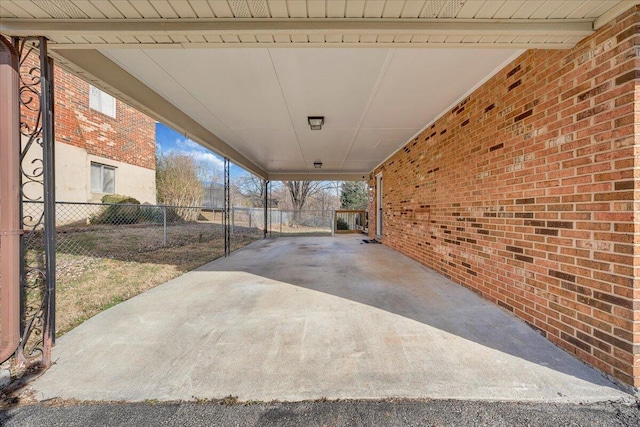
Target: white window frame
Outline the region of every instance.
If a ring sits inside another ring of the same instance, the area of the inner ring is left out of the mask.
[[[99,89],[91,85],[89,87],[89,106],[91,109],[113,118],[116,118],[116,101],[114,97]]]
[[[92,161],[90,164],[90,184],[92,193],[107,194],[116,194],[116,167]],[[113,172],[113,192],[105,191],[105,184],[104,173],[105,169],[112,170]],[[100,167],[100,188],[94,188],[93,175],[93,167]]]

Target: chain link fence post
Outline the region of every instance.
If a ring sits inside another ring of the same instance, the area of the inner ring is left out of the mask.
[[[335,236],[336,223],[336,211],[334,210],[332,210],[331,223],[331,235],[334,236]]]
[[[162,207],[163,211],[163,246],[167,246],[167,213],[166,206],[164,206]]]

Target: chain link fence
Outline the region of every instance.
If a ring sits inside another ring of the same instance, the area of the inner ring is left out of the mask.
[[[57,252],[65,254],[124,259],[131,258],[132,255],[168,247],[176,247],[223,240],[222,211],[205,207],[173,206],[138,204],[116,204],[56,202]],[[287,235],[330,235],[334,211],[302,211],[267,209],[267,231],[270,236]],[[231,235],[263,237],[265,226],[265,213],[263,208],[232,207],[230,213]],[[30,229],[37,226],[44,209],[43,203],[24,201],[23,206],[23,215],[25,219],[25,228]],[[36,250],[44,247],[43,234],[36,231],[28,245],[28,249]]]
[[[283,210],[271,208],[267,210],[267,230],[270,235],[303,235],[307,234],[320,235],[331,235],[333,216],[334,211],[330,210],[308,210],[299,212],[292,210]],[[241,229],[248,228],[254,230],[264,230],[265,213],[263,208],[255,208],[233,207],[231,210],[231,221],[232,233],[235,233],[238,226]]]
[[[108,257],[126,258],[126,255],[152,251],[165,247],[177,247],[197,243],[202,243],[223,240],[222,212],[200,207],[148,205],[142,204],[112,204],[56,202],[57,253],[100,257]],[[36,202],[23,202],[23,208],[26,228],[31,223],[36,224],[43,211],[43,204]],[[254,234],[259,237],[256,229],[240,226],[235,229],[236,234]],[[44,245],[41,233],[35,233],[34,241],[29,244],[34,249]]]

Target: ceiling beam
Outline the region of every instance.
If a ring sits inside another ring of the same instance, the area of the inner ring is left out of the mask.
[[[68,50],[64,51],[51,52],[60,65],[76,74],[93,85],[106,91],[157,120],[167,124],[187,137],[218,154],[229,159],[234,163],[248,170],[261,178],[267,178],[267,173],[261,168],[238,152],[217,136],[119,66],[101,53],[96,50]]]
[[[144,35],[245,35],[280,34],[284,35],[337,33],[341,34],[448,35],[508,35],[587,36],[593,33],[593,20],[480,20],[440,19],[436,20],[414,19],[306,19],[302,20],[292,19],[284,20],[218,19],[83,19],[65,20],[21,19],[5,18],[0,23],[0,32],[16,36],[43,35],[53,38],[59,36]]]
[[[204,43],[200,42],[190,43],[136,43],[119,44],[99,43],[53,43],[49,45],[50,49],[60,50],[113,49],[210,49],[235,49],[242,48],[246,49],[257,48],[271,49],[282,48],[360,48],[364,49],[371,48],[406,49],[427,48],[436,49],[440,48],[447,49],[457,48],[488,49],[506,48],[511,49],[547,49],[560,50],[573,48],[583,37],[573,36],[561,42],[510,42],[506,43],[494,42],[404,42],[292,42],[210,42]]]
[[[364,181],[368,179],[368,173],[364,174],[352,173],[270,173],[268,179],[271,181],[298,181],[302,180],[313,181]]]

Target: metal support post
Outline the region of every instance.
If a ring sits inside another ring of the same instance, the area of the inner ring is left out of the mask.
[[[55,342],[55,300],[56,268],[56,244],[55,165],[54,128],[54,121],[53,64],[53,60],[47,57],[47,39],[40,36],[40,61],[43,71],[41,79],[42,108],[43,120],[44,196],[45,252],[47,297],[43,363],[48,367],[51,362],[51,349]]]
[[[273,206],[270,206],[269,211],[269,237],[272,237],[273,223],[272,225],[273,217]],[[270,182],[269,189],[269,200],[272,201],[272,185]],[[273,205],[273,202],[270,203]]]
[[[224,233],[225,257],[230,255],[231,251],[231,240],[229,215],[230,213],[230,167],[229,160],[226,156],[224,159],[224,213],[223,215]]]
[[[268,228],[268,197],[269,181],[267,180],[263,180],[264,190],[264,236],[262,236],[266,239],[267,238]]]

